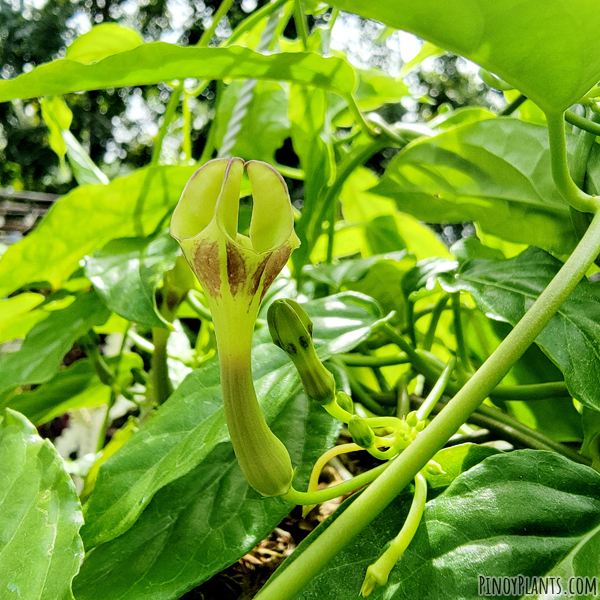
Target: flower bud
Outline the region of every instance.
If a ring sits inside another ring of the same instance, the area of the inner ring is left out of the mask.
[[[296,301],[281,299],[273,302],[269,308],[267,317],[269,329],[274,343],[287,353],[296,367],[304,389],[309,398],[321,404],[328,404],[335,399],[335,381],[333,376],[324,366],[316,354],[312,340],[312,323],[303,308]]]
[[[364,419],[357,416],[353,416],[348,423],[348,429],[355,443],[363,448],[368,449],[374,446],[375,436],[372,430]]]
[[[416,411],[412,411],[407,415],[406,420],[406,422],[409,427],[414,428],[417,424],[419,421]]]
[[[349,395],[341,391],[336,394],[336,401],[339,407],[347,412],[351,415],[354,413],[354,404],[352,399]]]

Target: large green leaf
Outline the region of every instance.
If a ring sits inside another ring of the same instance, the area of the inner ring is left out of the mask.
[[[591,283],[586,278],[580,282],[535,341],[563,373],[568,388],[573,397],[591,408],[600,409],[600,399],[598,392],[600,385],[600,283]],[[472,295],[479,308],[487,315],[507,322],[514,326],[542,292],[561,267],[561,263],[539,248],[530,248],[511,260],[474,260],[465,264],[455,279],[445,279],[443,285],[450,291],[467,291]]]
[[[65,470],[63,461],[51,443],[41,439],[32,425],[19,413],[6,409],[0,413],[0,462],[2,469],[0,480],[0,520],[2,531],[0,538],[0,587],[2,600],[32,599],[41,600],[67,600],[71,598],[71,583],[83,559],[83,546],[78,533],[83,521],[75,487]]]
[[[92,64],[84,64],[70,59],[60,59],[40,66],[11,80],[0,82],[0,102],[18,98],[27,98],[106,88],[154,84],[162,81],[183,80],[190,77],[209,80],[222,79],[253,79],[285,80],[326,89],[347,97],[354,91],[356,80],[353,68],[343,59],[335,57],[326,57],[310,52],[295,52],[264,55],[240,46],[222,48],[182,47],[162,42],[151,42],[128,51],[114,54]]]
[[[596,0],[529,0],[525,2],[518,0],[470,0],[458,3],[453,0],[406,0],[398,2],[379,0],[364,2],[357,0],[335,0],[331,3],[347,11],[381,21],[389,26],[411,32],[441,47],[466,57],[506,80],[546,110],[565,110],[600,80],[600,42],[596,26],[600,17],[600,9]]]
[[[157,311],[155,295],[156,288],[164,272],[172,268],[177,257],[181,252],[179,246],[169,233],[165,232],[154,239],[140,238],[129,238],[112,240],[101,250],[86,258],[85,273],[109,308],[124,318],[148,327],[166,327],[166,322]]]
[[[78,296],[72,304],[61,310],[53,312],[44,320],[37,324],[29,333],[18,351],[0,355],[0,392],[15,386],[27,384],[38,384],[49,380],[58,370],[63,358],[77,339],[88,332],[93,326],[104,323],[110,314],[100,298],[93,291]]]
[[[412,143],[395,157],[382,180],[373,190],[377,194],[395,199],[399,209],[425,221],[457,223],[467,221],[476,221],[484,231],[510,241],[536,245],[561,256],[573,249],[578,240],[571,222],[569,207],[557,191],[551,176],[549,144],[546,128],[514,119],[498,118],[483,120],[450,129],[434,137]],[[567,139],[569,151],[574,148],[575,137],[569,135]]]
[[[408,549],[391,572],[387,586],[375,590],[370,598],[392,600],[421,598],[441,600],[474,599],[482,597],[478,592],[479,576],[513,577],[521,574],[528,577],[559,576],[565,579],[572,576],[594,576],[597,572],[600,529],[600,474],[551,452],[523,450],[489,457],[457,478],[444,493],[427,503],[422,523]],[[356,598],[368,565],[375,561],[386,541],[398,534],[410,506],[410,495],[402,494],[357,538],[338,555],[317,578],[298,596],[298,600],[321,598],[344,600]],[[521,598],[522,594],[500,596],[504,598]],[[304,542],[297,551],[308,548]]]
[[[198,585],[240,558],[273,530],[293,507],[279,498],[263,498],[248,486],[237,464],[230,443],[219,443],[200,464],[187,474],[159,490],[135,524],[121,536],[96,548],[88,557],[74,583],[74,590],[77,600],[113,600],[118,597],[134,600],[166,600],[179,598],[181,594]],[[340,427],[318,404],[308,402],[304,394],[295,391],[272,423],[273,431],[287,446],[294,465],[299,467],[295,477],[295,487],[305,488],[313,464],[326,449],[334,444]]]
[[[176,203],[187,181],[194,171],[194,167],[163,166],[141,169],[130,175],[115,180],[108,185],[93,185],[77,188],[56,202],[40,225],[28,236],[8,249],[0,261],[0,297],[10,293],[24,285],[32,282],[47,281],[54,287],[58,287],[76,269],[83,256],[100,249],[109,241],[118,237],[141,236],[151,233]]]
[[[186,474],[206,460],[217,445],[229,440],[222,405],[218,362],[214,359],[204,367],[193,372],[145,426],[118,452],[102,465],[94,492],[85,507],[86,523],[81,533],[87,548],[93,547],[121,535],[130,527],[157,491],[174,480]],[[351,349],[368,336],[374,323],[380,315],[378,306],[364,296],[348,293],[323,299],[307,305],[307,309],[314,323],[315,344],[322,344],[319,351],[322,358]],[[287,356],[271,342],[267,328],[263,328],[255,338],[252,367],[258,396],[267,422],[272,422],[284,407],[298,387],[297,375]]]

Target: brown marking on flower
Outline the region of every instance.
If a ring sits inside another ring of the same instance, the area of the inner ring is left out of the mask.
[[[266,266],[261,295],[261,301],[276,277],[284,267],[291,254],[292,249],[289,245],[285,244],[273,253],[269,258]]]
[[[250,295],[253,296],[255,295],[259,287],[261,280],[263,274],[270,257],[268,255],[260,262],[255,271],[252,277],[250,288]]]
[[[193,269],[197,275],[204,289],[214,298],[220,297],[220,290],[221,280],[219,254],[218,246],[217,242],[209,242],[205,241],[200,243],[195,252]]]
[[[227,259],[227,275],[232,296],[236,295],[240,287],[247,281],[247,273],[246,264],[241,253],[234,244],[228,242],[226,247]]]

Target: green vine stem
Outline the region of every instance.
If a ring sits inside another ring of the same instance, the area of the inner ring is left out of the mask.
[[[302,492],[291,487],[286,494],[282,496],[284,499],[297,505],[314,505],[334,499],[350,493],[372,482],[389,467],[392,461],[389,461],[356,476],[351,479],[330,487],[312,492]]]
[[[578,115],[571,110],[567,110],[565,114],[565,120],[580,129],[590,133],[596,136],[600,136],[600,124],[586,118]]]
[[[406,354],[402,353],[391,356],[370,356],[358,354],[342,354],[337,356],[346,366],[373,367],[379,367],[400,365],[409,363],[410,361],[409,357]]]
[[[589,465],[591,461],[568,447],[527,426],[498,408],[482,404],[472,414],[469,418],[470,423],[501,435],[503,439],[524,447],[556,452],[578,463]],[[432,410],[432,414],[438,414],[447,404],[439,402]],[[422,405],[424,401],[414,395],[411,400],[418,406]]]
[[[255,597],[260,600],[289,600],[308,584],[327,563],[372,521],[405,487],[461,426],[504,377],[548,323],[585,274],[600,251],[600,214],[596,214],[588,230],[571,256],[530,309],[488,359],[458,393],[399,457],[393,460],[388,468],[336,520],[312,544],[309,552],[304,552],[278,577],[269,584]]]
[[[408,547],[414,536],[421,522],[427,498],[427,481],[420,471],[415,477],[415,492],[407,518],[400,532],[375,562],[368,567],[367,572],[360,594],[365,597],[370,595],[377,585],[382,586],[386,584],[389,574],[397,562]]]
[[[457,349],[458,363],[458,370],[465,374],[469,373],[470,369],[469,361],[464,336],[463,326],[461,317],[460,292],[456,292],[452,294],[452,307],[454,331]]]
[[[307,48],[309,35],[303,6],[302,5],[302,0],[294,0],[294,21],[298,35],[298,36],[302,42],[303,48],[305,51]]]
[[[381,136],[358,148],[354,149],[351,153],[339,167],[336,177],[332,184],[327,187],[323,195],[321,202],[321,208],[318,221],[322,222],[326,220],[328,214],[332,215],[332,208],[346,180],[354,170],[390,144],[389,138],[385,138]],[[333,235],[329,235],[327,253],[326,263],[331,264],[333,257]]]
[[[233,0],[223,0],[220,5],[215,14],[212,20],[210,27],[205,30],[202,35],[197,45],[200,47],[207,46],[211,40],[222,18],[226,15],[230,8],[233,3]]]
[[[431,319],[429,325],[423,344],[423,349],[429,351],[431,350],[435,338],[435,334],[442,314],[445,309],[449,299],[448,295],[442,295],[441,297],[435,305],[431,314]]]
[[[169,127],[175,116],[183,90],[183,82],[180,82],[173,90],[163,117],[163,121],[160,128],[153,150],[150,164],[153,166],[158,165],[160,158],[163,142]]]
[[[151,358],[150,380],[152,385],[153,394],[153,398],[156,405],[164,403],[173,391],[169,375],[167,361],[167,344],[170,333],[169,329],[156,327],[152,331],[154,351]]]
[[[552,113],[550,112],[546,114],[548,130],[550,141],[552,176],[559,191],[563,197],[572,207],[581,212],[591,213],[595,213],[600,206],[600,202],[598,197],[591,196],[579,189],[573,180],[569,172],[568,160],[564,127],[564,118],[562,112]]]
[[[500,111],[499,110],[498,116],[503,117],[512,115],[527,99],[526,95],[521,94],[508,104]]]
[[[571,395],[564,381],[558,381],[535,384],[515,385],[499,385],[491,392],[489,396],[492,400],[515,401],[532,401],[571,397]],[[393,406],[397,402],[394,393],[372,393],[371,397],[380,404]],[[449,394],[455,394],[459,386],[454,382],[448,382],[447,389]]]

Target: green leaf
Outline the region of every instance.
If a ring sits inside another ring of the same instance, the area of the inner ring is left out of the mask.
[[[23,392],[14,396],[8,404],[9,408],[21,412],[33,423],[38,426],[70,410],[107,404],[110,397],[110,388],[101,383],[93,366],[87,358],[77,361],[66,369],[60,371],[46,383],[31,391]],[[117,383],[122,388],[128,387],[132,382],[131,369],[143,369],[143,360],[138,354],[130,353],[123,355],[120,361],[116,358],[109,358],[106,362],[111,369],[117,366]]]
[[[258,82],[248,106],[248,112],[243,121],[243,135],[238,135],[235,145],[231,152],[231,156],[238,156],[247,160],[260,160],[273,164],[275,160],[275,153],[283,144],[290,134],[290,122],[288,116],[288,95],[280,84],[271,82]],[[214,125],[215,147],[220,148],[231,119],[238,97],[243,86],[243,82],[236,81],[231,83],[220,97]]]
[[[91,548],[123,534],[135,521],[141,512],[158,490],[202,464],[218,445],[229,440],[222,405],[218,362],[214,360],[190,374],[172,396],[126,445],[101,467],[94,492],[85,507],[86,521],[82,534],[86,547]],[[307,309],[314,324],[314,337],[320,357],[324,359],[335,353],[347,351],[368,337],[373,325],[380,316],[378,306],[369,298],[356,294],[346,293],[309,303]],[[286,404],[298,386],[297,374],[287,356],[272,343],[266,327],[255,336],[252,367],[257,392],[267,422],[273,421]]]
[[[167,323],[158,312],[156,305],[155,292],[165,272],[173,267],[175,260],[181,253],[179,246],[167,231],[153,240],[145,238],[129,238],[113,240],[101,250],[86,258],[85,273],[110,309],[126,319],[148,327],[167,327]]]
[[[66,58],[72,61],[88,64],[99,61],[109,56],[135,48],[143,44],[143,40],[139,33],[132,29],[123,27],[115,23],[108,23],[94,26],[89,32],[76,38],[66,51]]]
[[[0,301],[0,343],[25,336],[32,327],[38,322],[48,315],[34,309],[45,300],[41,294],[33,293],[24,293],[13,297],[6,299]]]
[[[29,235],[9,248],[0,260],[0,297],[8,294],[28,283],[47,281],[56,289],[78,268],[79,262],[84,256],[102,248],[106,243],[117,237],[142,236],[153,231],[177,202],[183,189],[196,167],[161,166],[141,169],[128,176],[116,179],[106,186],[88,186],[77,188],[56,202],[39,226]]]
[[[391,572],[387,586],[375,590],[371,597],[392,600],[423,598],[474,600],[481,597],[478,591],[479,576],[513,577],[520,574],[531,577],[559,576],[565,579],[571,576],[591,576],[597,572],[598,540],[600,533],[600,475],[591,469],[551,452],[524,450],[492,456],[457,477],[444,493],[427,503],[422,522],[411,544]],[[347,600],[356,598],[368,565],[378,557],[386,541],[397,535],[407,515],[411,497],[403,493],[383,511],[380,516],[332,561],[298,596],[298,600],[313,598],[333,598]],[[322,525],[295,552],[302,552],[320,530]]]
[[[458,262],[442,258],[429,258],[421,261],[407,273],[402,282],[402,290],[405,296],[414,301],[429,294],[435,290],[438,278],[442,274],[455,271],[458,266]]]
[[[399,4],[383,0],[376,0],[366,3],[359,0],[334,0],[332,4],[344,10],[380,21],[389,26],[410,32],[440,47],[470,59],[510,83],[545,110],[557,111],[564,110],[577,101],[600,79],[600,40],[597,34],[598,7],[595,0],[572,0],[566,4],[561,0],[530,0],[525,3],[515,0],[474,0],[458,3],[453,0],[407,0]]]
[[[425,475],[429,489],[427,495],[437,494],[444,490],[462,473],[467,471],[488,457],[501,452],[491,447],[469,443],[465,443],[450,447],[444,448],[435,455],[433,460],[439,464],[442,469],[443,473],[431,473],[426,470]]]
[[[584,437],[583,443],[580,451],[582,455],[586,456],[592,460],[592,467],[599,471],[600,467],[600,412],[583,407],[582,412],[582,421]]]
[[[95,325],[104,323],[108,318],[109,312],[97,294],[90,292],[78,296],[73,303],[64,309],[52,312],[47,318],[36,325],[29,333],[18,351],[0,355],[0,392],[15,386],[27,384],[38,384],[49,380],[58,370],[63,358],[78,338],[85,334]]]
[[[353,230],[352,234],[355,238],[359,235],[364,239],[363,256],[373,251],[375,245],[374,240],[376,234],[374,230],[380,222],[381,217],[393,218],[403,245],[420,260],[432,256],[449,256],[447,248],[435,235],[432,230],[409,216],[399,212],[392,201],[372,194],[368,190],[377,184],[378,180],[372,172],[362,166],[352,172],[345,182],[340,195],[342,203],[344,218],[347,223],[362,226]],[[390,222],[386,220],[386,225]]]
[[[294,149],[300,160],[300,164],[305,174],[304,187],[304,202],[302,212],[295,229],[302,245],[292,254],[292,261],[297,272],[307,262],[314,244],[321,234],[323,223],[319,218],[321,193],[326,187],[331,176],[331,170],[335,163],[331,155],[330,148],[323,134],[326,124],[327,102],[327,94],[321,90],[304,89],[299,86],[292,86],[290,92],[290,108],[291,136]]]
[[[400,79],[396,79],[380,69],[356,69],[358,80],[357,88],[354,94],[356,101],[361,111],[372,111],[388,103],[396,103],[409,93],[406,84]],[[342,101],[335,98],[330,98],[330,111],[335,115],[334,120],[336,127],[350,127],[354,123],[354,119],[349,110]]]
[[[396,156],[389,166],[383,179],[372,191],[377,194],[395,199],[400,209],[424,221],[438,222],[442,214],[444,222],[455,223],[475,220],[484,231],[513,242],[521,242],[541,247],[558,255],[570,252],[578,241],[571,222],[569,207],[559,194],[551,177],[549,142],[546,128],[514,119],[497,118],[483,120],[453,128],[434,137],[412,143]],[[569,135],[567,139],[569,150],[573,150],[576,137]]]
[[[273,530],[293,507],[280,498],[263,498],[248,486],[237,464],[230,443],[220,443],[190,472],[159,490],[135,524],[121,536],[96,548],[88,557],[74,583],[77,600],[112,600],[117,596],[132,600],[165,600],[176,598],[242,557]],[[294,466],[300,466],[295,478],[295,486],[305,487],[313,464],[326,449],[334,444],[340,427],[317,403],[309,403],[303,393],[295,391],[272,423],[274,432],[288,447]]]
[[[573,397],[591,408],[600,409],[600,399],[597,394],[600,387],[600,338],[597,325],[600,321],[600,283],[591,283],[585,278],[578,285],[535,341],[563,373],[567,386]],[[454,280],[444,279],[443,286],[450,291],[467,291],[472,295],[478,307],[487,315],[514,325],[518,322],[559,270],[562,264],[539,248],[530,248],[515,258],[503,261],[487,260],[473,260],[465,265]]]
[[[64,158],[67,151],[67,147],[62,135],[62,131],[70,128],[73,116],[71,111],[62,98],[58,97],[42,98],[40,105],[43,118],[49,130],[49,140],[50,146],[60,159]]]
[[[398,268],[405,270],[415,263],[414,258],[403,251],[394,252],[387,254],[377,255],[362,259],[350,259],[343,261],[336,265],[326,265],[314,266],[310,265],[304,268],[304,272],[307,276],[316,281],[330,286],[336,289],[340,289],[343,284],[350,282],[355,282],[365,277],[371,268],[377,263],[383,261],[389,261],[397,265]]]
[[[63,461],[51,443],[40,438],[35,429],[22,415],[11,410],[5,410],[0,413],[0,462],[3,471],[0,480],[0,521],[2,525],[2,535],[0,541],[0,586],[3,600],[31,599],[42,600],[71,600],[71,583],[83,559],[83,546],[78,533],[83,521],[75,487],[65,470]]]
[[[162,42],[151,42],[125,52],[119,52],[92,64],[85,64],[66,58],[41,65],[9,81],[0,81],[0,102],[21,98],[27,98],[106,88],[155,84],[162,81],[183,80],[190,77],[210,80],[233,79],[249,79],[284,80],[326,89],[347,97],[354,91],[356,80],[353,68],[343,59],[335,57],[324,57],[312,52],[293,52],[264,55],[240,46],[222,48],[182,47]]]
[[[437,132],[441,132],[454,127],[487,119],[495,119],[496,115],[489,110],[479,107],[466,107],[448,111],[440,114],[434,118],[427,122],[427,126]]]
[[[67,155],[74,177],[79,185],[100,184],[105,185],[109,183],[108,177],[101,171],[93,161],[79,142],[70,131],[62,130],[62,136],[66,146]]]

